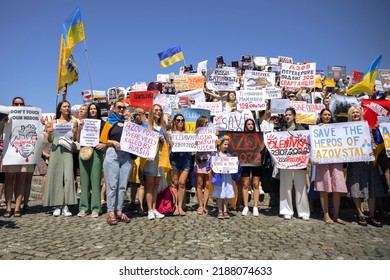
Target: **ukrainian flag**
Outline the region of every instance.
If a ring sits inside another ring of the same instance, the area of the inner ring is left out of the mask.
[[[66,46],[69,48],[71,48],[79,42],[85,39],[84,27],[83,22],[81,18],[80,8],[78,5],[77,7],[73,13],[63,24],[61,29],[65,40]]]
[[[168,49],[165,51],[158,53],[159,58],[161,67],[164,68],[169,66],[179,61],[184,60],[184,56],[180,47],[181,46],[175,46],[175,47]]]
[[[362,81],[351,88],[347,90],[347,94],[350,95],[355,95],[360,93],[363,92],[371,93],[375,85],[375,81],[377,76],[382,56],[382,54],[380,54],[371,64],[368,68],[364,77]]]
[[[58,69],[57,88],[57,95],[65,86],[69,86],[78,80],[78,72],[76,64],[72,55],[72,49],[66,46],[64,37],[61,33],[60,49]]]

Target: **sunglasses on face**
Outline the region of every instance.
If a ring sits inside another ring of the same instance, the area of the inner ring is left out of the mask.
[[[13,106],[24,106],[24,103],[14,103]]]
[[[125,109],[125,106],[116,106],[116,108],[121,110]]]
[[[177,119],[174,121],[179,122],[184,122],[184,119]]]
[[[154,109],[154,112],[162,112],[162,109]]]

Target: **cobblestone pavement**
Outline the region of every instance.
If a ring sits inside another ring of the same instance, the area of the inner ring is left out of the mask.
[[[196,211],[196,199],[192,198],[188,206],[189,210],[186,216],[178,217],[167,217],[163,219],[150,221],[145,217],[141,217],[134,211],[128,211],[132,221],[128,224],[120,223],[115,226],[109,226],[106,222],[106,213],[95,220],[89,216],[83,218],[77,217],[77,206],[72,210],[74,217],[52,217],[52,208],[41,207],[38,200],[30,200],[31,210],[20,218],[11,217],[7,219],[3,217],[4,209],[0,209],[0,259],[6,260],[19,259],[25,260],[36,259],[42,260],[51,259],[76,260],[94,259],[98,260],[123,259],[129,260],[162,259],[166,260],[183,259],[195,260],[204,259],[241,259],[290,260],[345,259],[349,260],[362,259],[390,259],[390,215],[386,211],[383,218],[384,228],[376,228],[372,226],[362,227],[357,224],[353,209],[341,209],[341,215],[347,221],[347,225],[327,225],[322,220],[322,215],[318,212],[313,214],[310,221],[304,221],[295,217],[289,222],[278,216],[278,208],[271,208],[262,203],[259,218],[251,215],[245,217],[233,210],[231,220],[217,220],[215,207],[212,206],[211,215],[198,215]]]

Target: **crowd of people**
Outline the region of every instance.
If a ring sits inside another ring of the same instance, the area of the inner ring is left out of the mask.
[[[124,204],[128,188],[131,188],[130,207],[137,207],[138,214],[151,220],[164,218],[165,214],[158,211],[157,199],[162,185],[171,188],[174,205],[171,215],[176,216],[186,216],[185,200],[187,184],[195,188],[198,202],[196,213],[200,215],[210,215],[214,206],[211,202],[215,198],[218,219],[229,219],[230,215],[229,203],[244,216],[248,216],[252,210],[253,216],[259,216],[260,197],[265,194],[261,182],[268,179],[259,166],[243,166],[238,162],[237,174],[220,174],[213,171],[213,161],[218,157],[227,157],[231,155],[227,152],[231,139],[222,132],[216,132],[217,152],[170,152],[173,146],[172,135],[186,133],[186,121],[183,114],[177,114],[172,118],[164,114],[162,105],[153,104],[147,113],[141,108],[131,108],[121,99],[112,104],[108,118],[103,119],[98,104],[92,103],[81,107],[77,118],[71,115],[71,104],[65,100],[58,103],[54,120],[47,124],[45,128],[44,147],[41,161],[37,166],[40,175],[44,176],[42,187],[42,200],[44,206],[53,207],[53,216],[73,216],[72,209],[78,208],[76,216],[83,218],[89,215],[94,219],[104,214],[103,205],[107,208],[106,222],[110,225],[115,225],[120,222],[128,223],[131,219],[125,214]],[[390,181],[388,164],[389,158],[383,156],[379,162],[360,162],[321,164],[310,161],[306,169],[278,169],[279,187],[279,215],[289,221],[294,215],[294,208],[296,208],[298,218],[309,222],[311,211],[309,189],[311,172],[314,184],[314,192],[318,193],[323,215],[323,219],[326,224],[346,224],[340,212],[340,199],[344,196],[352,198],[357,212],[357,221],[359,225],[381,227],[382,223],[376,215],[376,204],[389,191]],[[0,196],[4,185],[5,209],[4,218],[19,217],[29,209],[28,202],[34,165],[2,165],[0,175]],[[153,160],[142,158],[121,150],[121,138],[124,125],[128,120],[159,134],[156,155]],[[309,126],[296,123],[296,110],[288,107],[283,115],[273,114],[269,107],[252,118],[246,120],[242,129],[243,133],[306,130]],[[346,94],[341,87],[330,89],[325,88],[300,88],[289,90],[282,88],[282,98],[293,100],[305,100],[311,103],[323,103],[326,107],[319,113],[318,126],[327,125],[333,122],[332,113],[329,107],[329,100],[336,94]],[[77,151],[60,144],[61,139],[55,134],[56,124],[71,124],[72,129],[67,136],[72,142],[77,142],[86,118],[101,120],[99,144],[92,148],[82,147]],[[238,110],[234,92],[213,92],[204,87],[206,101],[215,101],[226,95],[230,111]],[[351,106],[348,111],[348,122],[363,120],[363,114],[360,106]],[[200,115],[196,122],[196,129],[209,126],[212,119]],[[26,106],[22,97],[15,97],[11,106]],[[380,137],[373,132],[371,145],[374,151]],[[304,95],[305,92],[315,92],[315,100],[307,100]],[[1,131],[10,124],[10,119],[4,118],[1,122]],[[75,182],[79,173],[80,179],[80,198],[76,198],[78,187]],[[369,209],[367,217],[362,206],[362,200],[367,200]],[[329,198],[331,194],[333,204],[333,218],[329,209]],[[375,90],[369,94],[368,98],[376,99],[379,94]],[[249,193],[253,198],[253,207],[249,208]],[[159,84],[160,92],[164,93],[164,85]],[[13,198],[15,203],[12,211]]]

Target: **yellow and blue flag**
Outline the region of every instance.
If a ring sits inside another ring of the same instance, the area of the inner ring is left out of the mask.
[[[72,49],[67,47],[65,41],[64,37],[61,33],[60,49],[58,69],[57,90],[57,95],[65,86],[69,86],[78,80],[78,72],[77,67],[72,54]]]
[[[158,54],[160,60],[160,64],[162,68],[168,67],[169,66],[179,61],[184,60],[184,56],[180,46],[176,46],[172,48],[171,48],[159,53]]]
[[[80,8],[78,5],[77,7],[73,13],[63,24],[61,30],[64,37],[65,41],[67,47],[71,48],[79,42],[85,39],[84,26],[83,22],[81,17]]]
[[[364,76],[362,81],[351,88],[347,90],[347,94],[350,95],[355,95],[360,93],[363,92],[371,93],[375,85],[375,81],[377,76],[382,56],[382,54],[380,54],[371,64],[368,68],[365,75]]]

